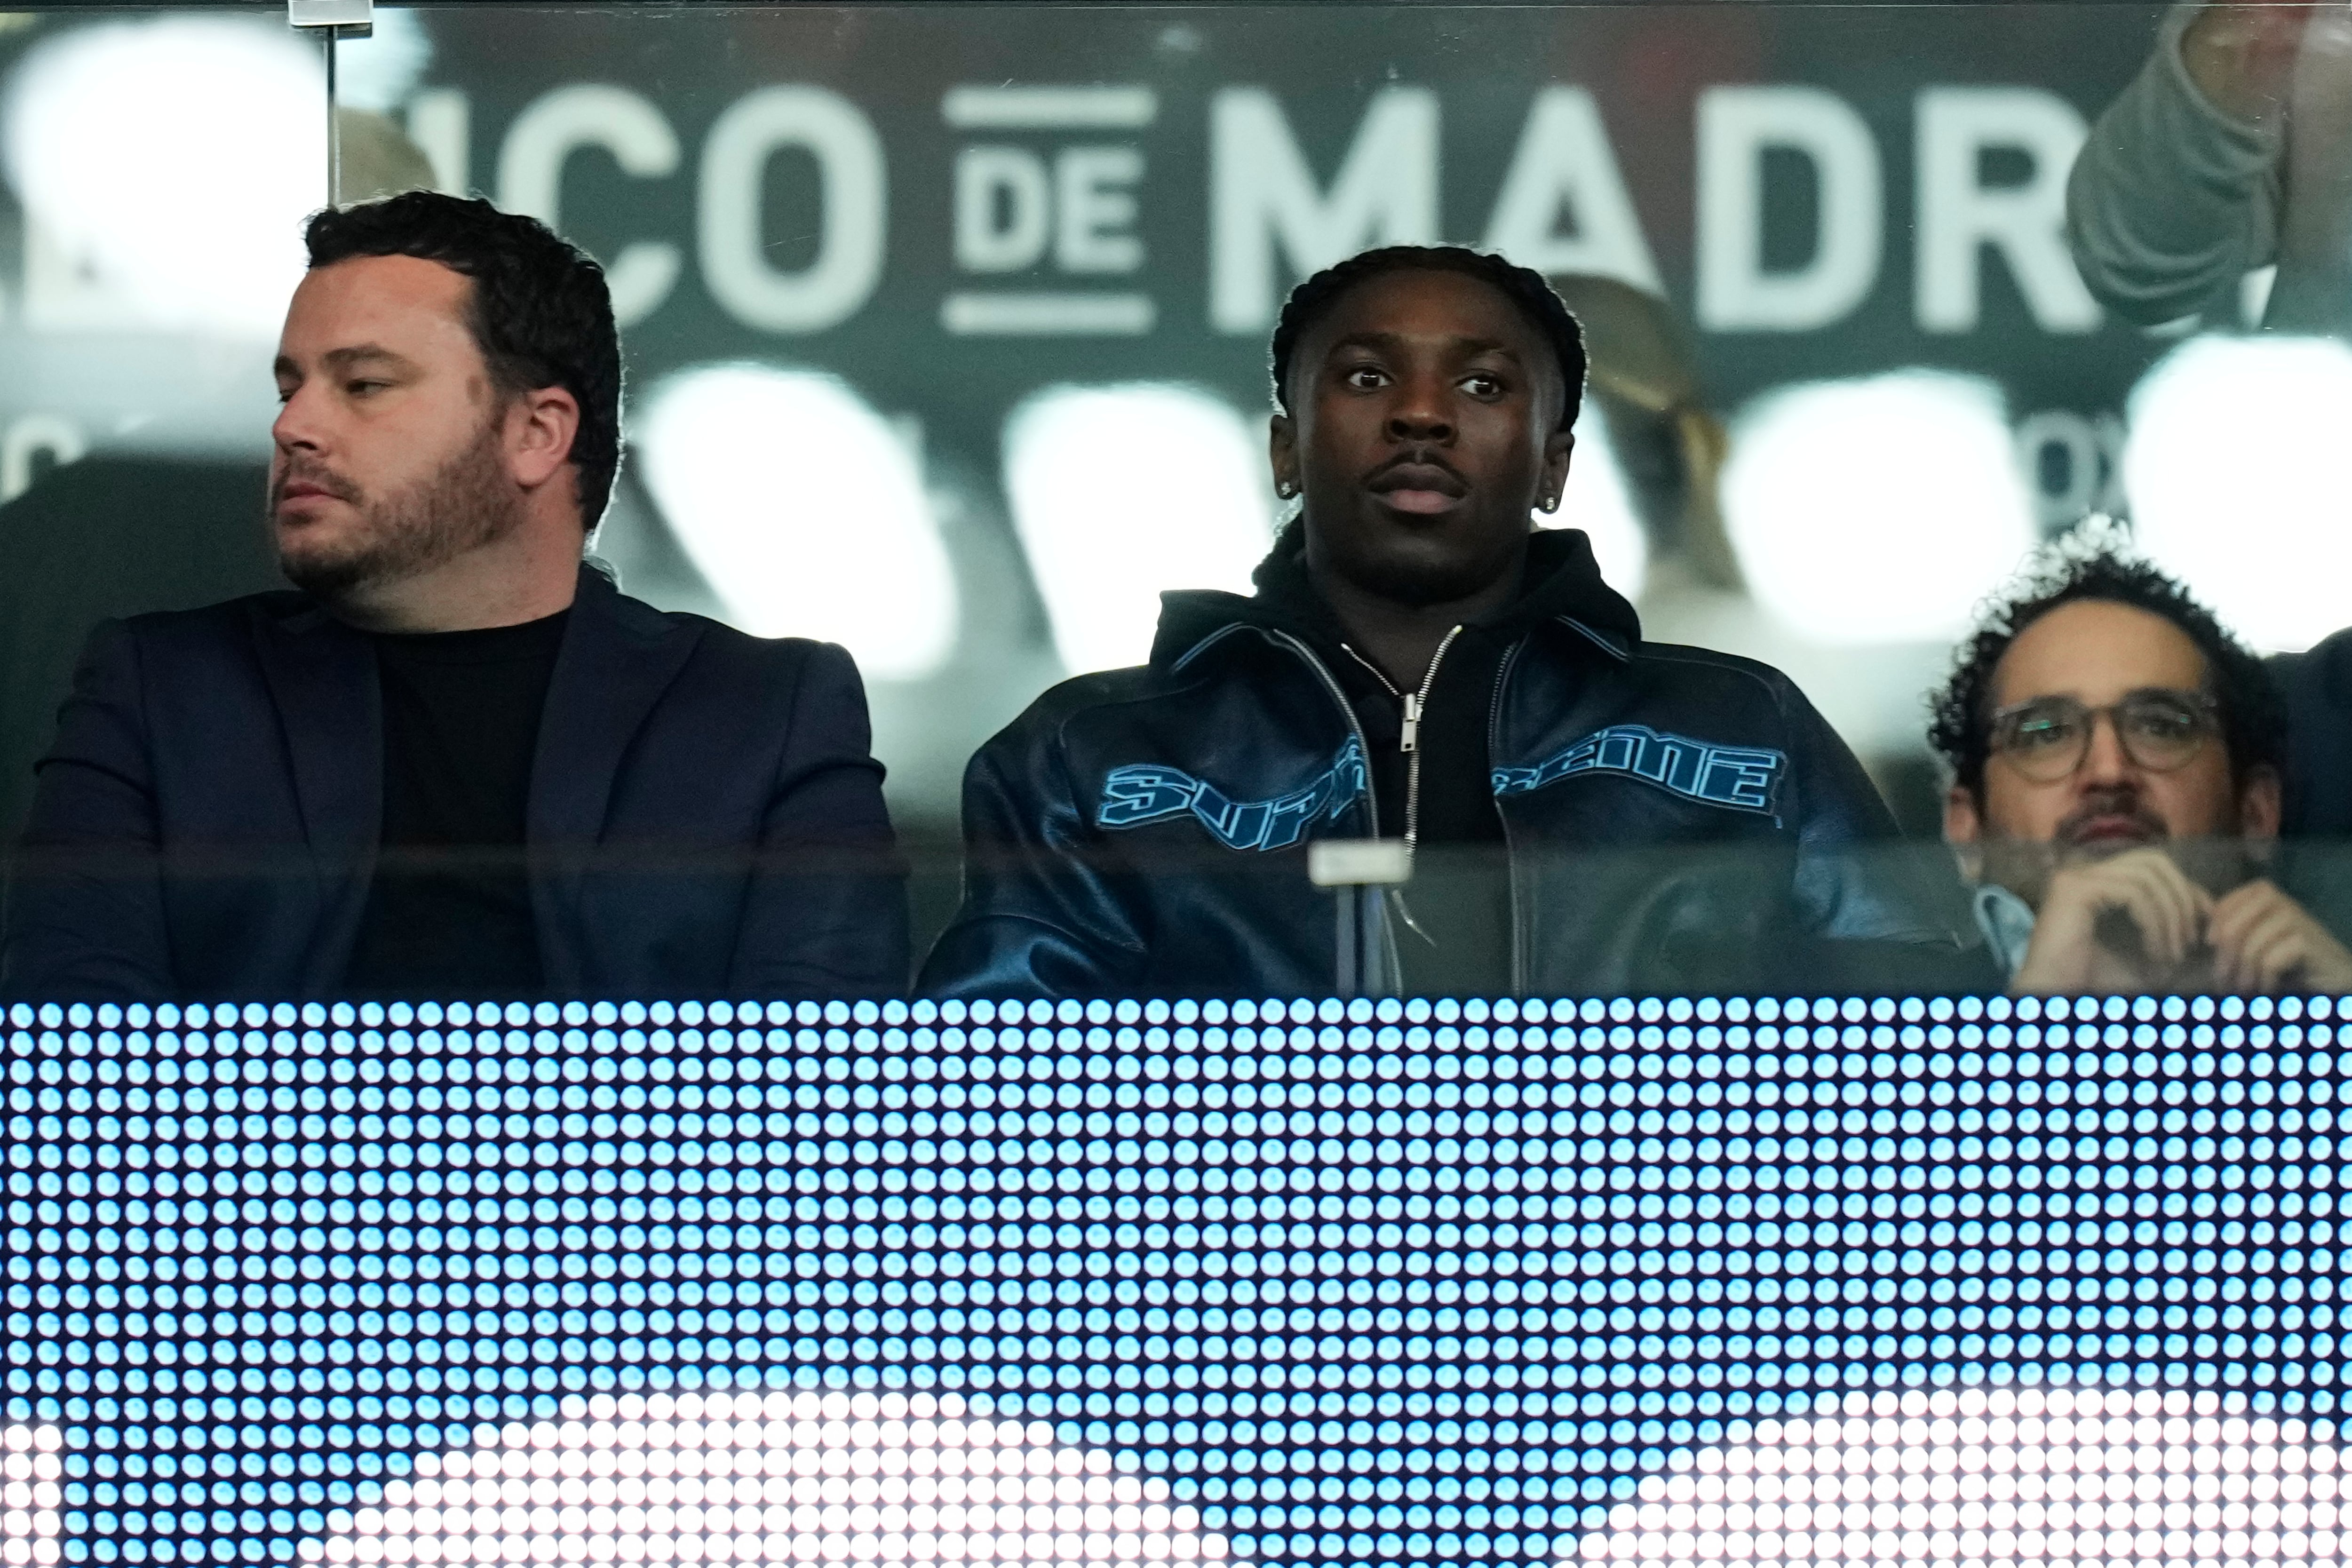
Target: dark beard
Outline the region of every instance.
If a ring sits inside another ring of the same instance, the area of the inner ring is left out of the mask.
[[[331,552],[279,552],[280,571],[294,584],[330,606],[347,602],[367,588],[415,576],[508,535],[522,520],[499,453],[499,423],[488,420],[473,442],[424,480],[404,492],[373,501],[344,479],[289,464],[277,484],[299,479],[323,484],[359,509],[364,521],[364,535],[355,546]],[[274,487],[269,504],[273,517],[278,498]]]

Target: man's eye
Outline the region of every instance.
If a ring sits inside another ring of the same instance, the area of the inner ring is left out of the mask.
[[[2013,734],[2013,744],[2020,749],[2042,749],[2063,743],[2072,739],[2074,731],[2074,724],[2062,718],[2026,719],[2018,724]]]
[[[391,384],[381,380],[370,380],[363,379],[348,382],[346,390],[353,395],[365,395],[385,388]]]
[[[1502,381],[1494,375],[1481,373],[1465,378],[1463,384],[1474,396],[1487,397],[1501,395],[1506,389]]]
[[[2153,738],[2179,739],[2196,732],[2199,723],[2194,716],[2178,710],[2157,709],[2139,710],[2129,715],[2129,721],[2136,730]]]

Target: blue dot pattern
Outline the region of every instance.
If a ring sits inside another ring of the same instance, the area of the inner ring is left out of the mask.
[[[15,1008],[6,1016],[5,1420],[62,1429],[65,1562],[286,1562],[427,1452],[475,1443],[596,1391],[838,1388],[954,1392],[974,1412],[1032,1419],[1153,1476],[1251,1564],[1555,1564],[1670,1457],[1772,1416],[1836,1409],[1852,1392],[2030,1383],[2216,1391],[2230,1409],[2300,1417],[2331,1439],[2336,1404],[2336,1054],[2330,1002],[2088,999],[2074,1003],[1829,999],[1553,1003],[756,1004]]]

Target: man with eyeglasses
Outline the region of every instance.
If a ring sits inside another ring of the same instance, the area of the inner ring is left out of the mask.
[[[1934,703],[1930,740],[1951,767],[1944,830],[1976,892],[1978,921],[2012,992],[2027,994],[2340,990],[2352,986],[2352,952],[2263,874],[2278,830],[2285,717],[2262,664],[2179,584],[2146,563],[2096,545],[2066,549],[1985,617]]]

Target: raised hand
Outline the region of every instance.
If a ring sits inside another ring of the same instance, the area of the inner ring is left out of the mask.
[[[2177,972],[2201,951],[2213,900],[2160,848],[2146,847],[2103,859],[2070,865],[2053,875],[2042,900],[2026,956],[2011,987],[2019,994],[2064,994],[2170,988]]]
[[[2352,990],[2352,953],[2307,911],[2268,879],[2242,884],[2215,903],[2207,924],[2206,941],[2213,950],[2216,984],[2222,989],[2244,993]]]
[[[2237,120],[2261,123],[2280,117],[2285,110],[2299,50],[2313,7],[2264,3],[2261,0],[2210,0],[2182,37],[2182,59],[2194,84],[2214,107]]]

